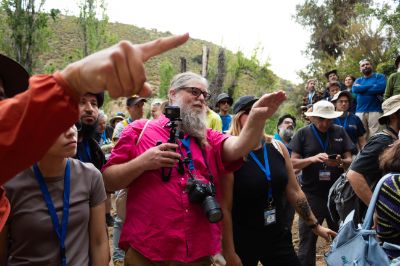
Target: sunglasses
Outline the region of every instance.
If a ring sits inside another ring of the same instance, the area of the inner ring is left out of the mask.
[[[201,89],[194,87],[183,87],[185,88],[180,88],[182,89],[189,92],[193,95],[197,97],[198,97],[202,94],[205,100],[209,100],[211,98],[211,94],[205,91],[202,91]]]

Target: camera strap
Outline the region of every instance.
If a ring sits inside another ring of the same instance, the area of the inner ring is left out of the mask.
[[[53,224],[53,228],[59,240],[61,262],[61,266],[66,266],[66,254],[65,241],[67,232],[68,220],[69,216],[70,184],[70,164],[69,160],[67,160],[64,177],[63,209],[62,220],[61,224],[60,224],[55,208],[54,204],[43,176],[36,162],[33,166],[34,173],[37,180],[45,202],[47,206],[49,214],[51,218]]]
[[[193,177],[193,172],[195,169],[191,151],[190,146],[190,144],[191,140],[189,135],[187,138],[185,138],[181,139],[182,144],[184,147],[186,151],[187,157],[185,158],[185,162],[187,159],[187,164],[189,165],[188,170],[190,175]],[[204,149],[200,147],[202,153],[203,159],[207,169],[210,182],[212,185],[213,186],[214,186],[214,182],[212,172],[211,174],[210,168],[207,161],[206,154]],[[185,156],[182,154],[182,150],[180,148],[180,152],[182,156],[183,157]]]

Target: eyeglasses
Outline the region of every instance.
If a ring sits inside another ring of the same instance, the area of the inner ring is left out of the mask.
[[[221,100],[220,102],[219,100],[219,104],[226,105],[224,104],[229,104],[230,102],[225,100]]]
[[[188,91],[193,95],[197,97],[198,97],[202,94],[205,100],[209,100],[211,98],[211,94],[205,91],[202,91],[201,89],[194,87],[184,87],[180,89],[182,89]]]

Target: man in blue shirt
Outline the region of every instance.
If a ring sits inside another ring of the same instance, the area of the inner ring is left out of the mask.
[[[216,105],[219,109],[219,114],[221,118],[222,122],[222,132],[225,133],[230,127],[230,126],[232,119],[231,115],[228,113],[233,103],[233,98],[231,97],[226,93],[222,93],[217,96],[217,101]]]
[[[356,79],[354,83],[352,88],[357,97],[356,115],[360,118],[366,130],[366,140],[381,129],[378,120],[382,113],[382,109],[381,105],[383,98],[383,94],[385,90],[386,85],[386,81],[384,75],[377,73],[373,73],[371,62],[366,59],[364,59],[359,62],[360,64],[360,71],[362,72],[363,76]]]

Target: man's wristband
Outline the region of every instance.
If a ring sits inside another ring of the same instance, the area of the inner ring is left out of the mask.
[[[320,224],[317,222],[314,223],[307,226],[309,227],[309,228],[313,230],[314,229]]]

